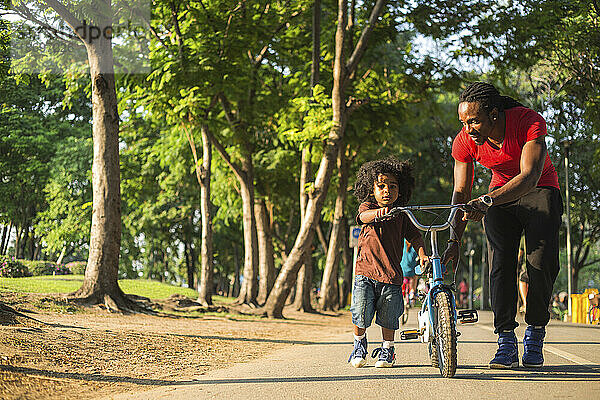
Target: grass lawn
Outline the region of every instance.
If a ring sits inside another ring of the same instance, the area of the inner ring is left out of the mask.
[[[76,291],[81,286],[83,279],[83,275],[62,275],[58,276],[38,276],[23,278],[0,278],[0,292],[4,291],[34,293],[70,293]],[[125,293],[146,297],[153,299],[165,299],[174,294],[179,294],[187,296],[191,298],[197,298],[197,291],[192,289],[172,285],[151,280],[141,279],[125,279],[119,281],[119,285]],[[227,303],[234,301],[234,299],[220,296],[212,296],[215,301]]]

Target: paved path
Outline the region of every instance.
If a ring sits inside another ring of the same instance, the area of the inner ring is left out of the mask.
[[[489,370],[487,364],[495,351],[496,345],[489,312],[480,313],[480,323],[459,327],[458,361],[459,365],[455,377],[451,379],[441,378],[438,370],[429,366],[425,344],[414,341],[396,342],[397,361],[394,368],[376,370],[372,358],[366,367],[359,369],[352,368],[346,361],[352,347],[350,328],[345,335],[329,336],[325,333],[315,332],[315,342],[295,345],[275,352],[264,358],[207,373],[192,381],[143,392],[124,394],[111,397],[118,400],[163,399],[311,399],[428,399],[432,398],[489,399],[501,398],[536,399],[563,398],[586,399],[600,399],[600,328],[553,322],[549,327],[544,349],[545,365],[542,369]],[[380,336],[375,326],[368,330],[370,351],[379,344]],[[406,327],[417,327],[414,312]],[[524,328],[522,324],[517,330],[518,339],[522,339]]]

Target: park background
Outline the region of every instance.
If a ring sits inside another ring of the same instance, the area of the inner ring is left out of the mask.
[[[114,60],[108,71],[90,48],[103,45],[101,37],[87,48],[88,59],[78,62],[58,56],[40,32],[20,61],[11,57],[11,45],[19,31],[11,13],[29,20],[30,26],[52,25],[67,32],[77,12],[58,7],[54,1],[15,1],[0,21],[0,237],[1,277],[71,273],[86,276],[73,298],[87,304],[102,304],[114,310],[133,311],[144,308],[119,288],[118,279],[150,279],[198,290],[198,304],[211,305],[215,294],[236,298],[237,303],[260,307],[270,316],[281,317],[286,300],[299,310],[335,310],[347,306],[352,260],[348,237],[358,204],[352,193],[355,174],[361,163],[390,155],[413,161],[417,183],[410,204],[448,204],[452,189],[451,140],[461,127],[456,114],[458,95],[470,81],[484,80],[545,116],[548,127],[547,143],[565,199],[567,154],[573,281],[573,293],[600,286],[599,209],[600,193],[600,12],[597,1],[418,1],[155,1],[149,3],[149,18],[113,42]],[[463,238],[463,250],[472,250],[475,289],[487,274],[482,224],[470,223]],[[123,70],[119,48],[136,49],[135,35],[145,37],[145,67],[131,74]],[[554,292],[567,291],[566,213],[561,232],[561,269]],[[486,193],[490,173],[477,166],[473,195]],[[464,255],[457,278],[467,277],[469,258]],[[318,304],[310,293],[319,292]]]

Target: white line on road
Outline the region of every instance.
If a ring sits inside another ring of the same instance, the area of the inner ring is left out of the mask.
[[[600,372],[600,369],[593,366],[594,364],[593,362],[588,360],[572,354],[549,345],[545,345],[543,348],[544,350],[563,358],[574,363],[587,367],[595,371]],[[482,325],[475,325],[479,328],[494,332],[494,328]]]

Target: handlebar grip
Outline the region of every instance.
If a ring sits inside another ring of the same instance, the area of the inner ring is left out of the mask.
[[[475,207],[469,204],[464,204],[459,207],[462,211],[467,212],[469,212],[477,210]]]
[[[393,208],[390,210],[384,215],[380,217],[376,217],[373,221],[374,222],[380,222],[389,220],[394,218],[401,214],[403,212],[399,209],[397,208]]]

